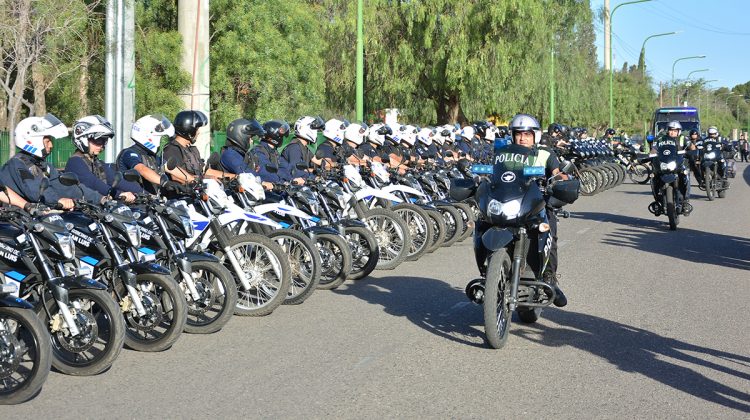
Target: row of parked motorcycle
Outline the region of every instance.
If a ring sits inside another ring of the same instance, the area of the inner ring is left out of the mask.
[[[581,186],[580,195],[591,196],[612,188],[624,182],[627,177],[634,183],[641,184],[646,184],[650,181],[651,167],[650,159],[647,154],[640,153],[630,142],[623,141],[613,148],[604,140],[600,139],[591,138],[587,139],[570,139],[565,147],[557,147],[555,151],[561,161],[569,161],[575,164],[574,175],[580,180]]]
[[[63,212],[39,206],[28,212],[15,208],[3,208],[0,215],[0,400],[4,405],[24,402],[39,393],[51,367],[68,375],[95,375],[107,370],[116,360],[123,346],[144,353],[169,349],[183,332],[202,334],[218,332],[233,316],[264,316],[284,304],[300,304],[318,289],[334,289],[345,281],[365,278],[374,270],[388,270],[471,236],[477,208],[472,198],[460,203],[448,197],[452,178],[471,178],[468,165],[431,165],[401,174],[375,162],[365,168],[347,165],[321,170],[303,185],[278,185],[266,192],[257,177],[245,173],[231,180],[202,179],[189,186],[189,193],[171,197],[140,195],[132,205],[114,201],[99,205],[77,200],[75,211]],[[135,170],[116,174],[115,182],[142,182]],[[62,173],[59,181],[70,187],[80,183],[74,174]],[[175,162],[166,162],[168,169],[175,169]]]

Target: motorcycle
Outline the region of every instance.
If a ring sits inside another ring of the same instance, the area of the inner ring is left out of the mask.
[[[718,172],[719,167],[722,157],[721,148],[719,144],[715,142],[705,141],[703,146],[699,147],[700,163],[699,169],[701,173],[702,182],[699,183],[699,188],[705,191],[709,201],[713,201],[716,196],[720,198],[726,197],[726,192],[728,188],[728,181],[723,179]]]
[[[506,344],[511,323],[511,313],[517,310],[520,319],[526,322],[536,322],[542,308],[549,306],[555,300],[555,289],[541,279],[547,263],[552,240],[545,208],[547,203],[539,186],[535,181],[545,176],[545,167],[524,166],[531,149],[518,145],[507,145],[502,152],[514,158],[506,160],[496,160],[494,165],[473,165],[473,172],[488,175],[488,179],[478,185],[471,179],[453,179],[450,194],[453,199],[462,201],[473,195],[477,196],[482,219],[492,225],[481,237],[481,241],[488,250],[486,277],[470,283],[466,291],[474,301],[483,303],[485,334],[491,347],[498,349]],[[558,207],[577,200],[580,184],[578,180],[557,180],[553,177],[545,190]],[[533,279],[522,279],[528,262],[535,274]]]
[[[652,190],[656,198],[654,202],[649,205],[648,210],[657,217],[665,213],[668,217],[670,230],[676,230],[679,223],[680,214],[684,213],[689,214],[692,210],[692,205],[684,203],[684,199],[679,187],[680,179],[680,174],[685,174],[687,170],[684,165],[684,151],[677,151],[676,145],[662,145],[652,156],[652,166],[654,170],[652,181]]]

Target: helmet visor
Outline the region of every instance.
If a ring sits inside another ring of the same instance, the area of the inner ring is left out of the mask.
[[[68,131],[67,128],[58,118],[51,114],[47,114],[42,118],[51,126],[46,130],[46,135],[56,138],[56,139],[64,137],[68,135]]]

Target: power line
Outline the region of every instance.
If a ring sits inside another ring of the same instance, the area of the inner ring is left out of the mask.
[[[665,18],[684,25],[688,25],[691,29],[695,29],[724,35],[743,36],[750,36],[750,33],[744,32],[724,31],[711,28],[700,23],[700,20],[694,18],[683,13],[683,12],[666,5],[665,3],[658,2],[654,3],[650,3],[643,5]],[[656,5],[661,5],[668,9],[666,10],[658,10]],[[675,15],[675,13],[684,16],[684,18]]]

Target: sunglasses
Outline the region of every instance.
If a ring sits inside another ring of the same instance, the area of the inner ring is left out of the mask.
[[[91,143],[98,146],[104,146],[108,143],[109,139],[109,137],[100,137],[89,140],[90,144]]]

